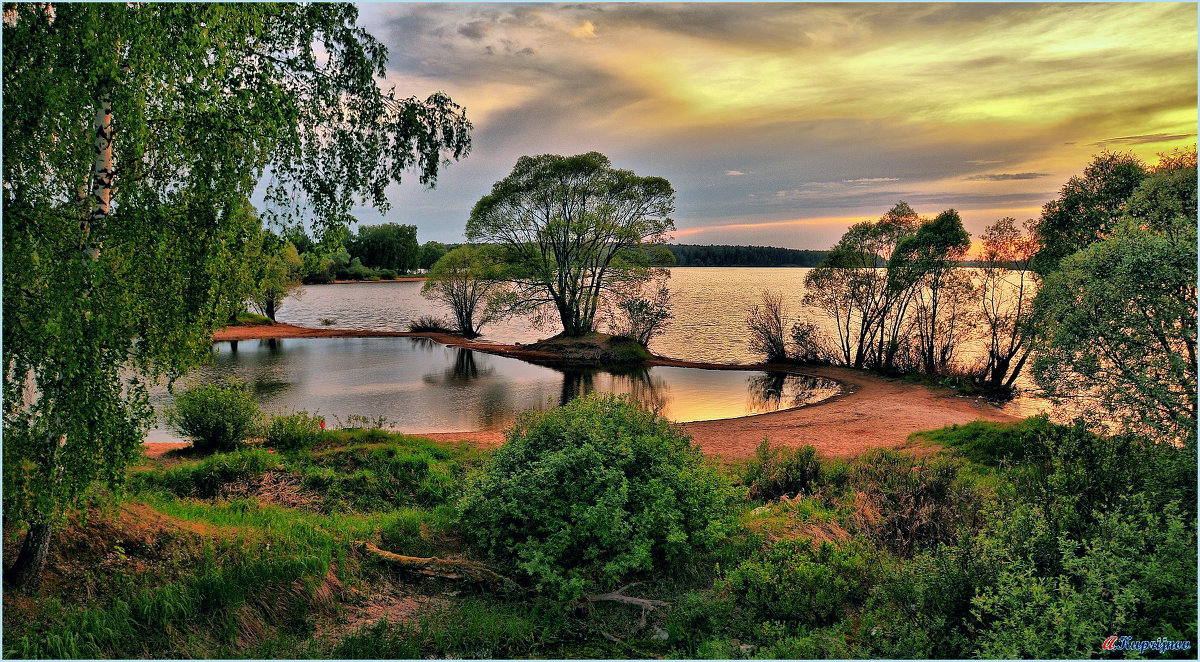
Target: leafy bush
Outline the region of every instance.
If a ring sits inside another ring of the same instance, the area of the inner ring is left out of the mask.
[[[822,478],[822,468],[820,459],[814,447],[808,445],[794,448],[772,447],[765,437],[756,450],[756,455],[743,469],[742,482],[749,490],[748,496],[752,499],[770,500],[785,496],[793,496],[812,492]]]
[[[779,622],[784,624],[817,627],[834,624],[865,603],[880,572],[875,557],[876,553],[869,545],[859,541],[847,541],[837,546],[823,542],[817,545],[808,540],[780,540],[766,550],[743,562],[729,573],[727,585],[738,604],[752,623]]]
[[[393,280],[397,278],[398,274],[396,270],[390,269],[381,269],[377,272],[379,278],[383,280]]]
[[[320,441],[323,435],[324,423],[324,418],[315,414],[310,415],[305,409],[288,414],[272,417],[264,429],[265,445],[283,450],[296,450],[310,447]]]
[[[176,394],[173,407],[167,412],[167,422],[181,434],[190,440],[195,448],[205,450],[225,450],[232,449],[255,432],[262,419],[262,413],[253,395],[242,382],[230,381],[225,383],[199,385]]]
[[[826,365],[834,363],[835,352],[829,347],[822,330],[814,323],[806,321],[797,321],[791,328],[790,333],[792,340],[791,359],[797,363],[813,365],[815,364]]]
[[[454,333],[450,322],[444,318],[431,315],[423,315],[411,321],[409,325],[409,332],[415,332]]]
[[[783,362],[789,360],[785,336],[783,302],[782,293],[764,290],[761,295],[761,302],[752,306],[746,321],[750,334],[749,347],[752,352],[762,355],[767,362]]]
[[[507,443],[500,447],[482,475],[469,490],[462,507],[463,530],[476,549],[532,578],[537,590],[566,602],[596,589],[611,589],[633,573],[676,569],[726,536],[731,524],[731,506],[737,494],[720,473],[705,463],[700,451],[681,428],[641,408],[628,398],[596,393],[545,413],[526,413],[507,433]]]
[[[1144,638],[1196,641],[1196,549],[1195,520],[1188,521],[1173,504],[1160,511],[1142,497],[1129,498],[1122,511],[1098,514],[1095,534],[1080,542],[1061,537],[1055,546],[1055,569],[1049,570],[1038,563],[1039,545],[1055,528],[1036,509],[1022,508],[995,518],[988,532],[988,549],[1000,571],[994,584],[982,587],[973,601],[974,614],[985,627],[978,630],[970,657],[995,658],[1036,657],[1083,657],[1095,654],[1097,643],[1113,632],[1113,623],[1119,623],[1121,632],[1149,634]]]

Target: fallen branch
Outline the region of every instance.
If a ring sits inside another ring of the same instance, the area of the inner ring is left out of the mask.
[[[456,559],[444,559],[433,557],[416,557],[401,555],[381,549],[372,543],[364,542],[362,547],[390,565],[423,575],[449,579],[469,579],[485,585],[494,590],[509,592],[516,592],[520,590],[516,582],[498,573],[486,566],[472,561]]]
[[[610,601],[640,606],[644,609],[652,610],[658,607],[665,607],[670,605],[666,601],[633,597],[624,595],[624,591],[641,582],[633,582],[622,587],[613,592],[602,594],[588,596],[587,601],[592,602]]]

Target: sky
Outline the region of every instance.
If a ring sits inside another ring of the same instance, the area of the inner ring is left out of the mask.
[[[1195,143],[1197,128],[1197,4],[409,4],[359,3],[359,23],[389,48],[387,83],[408,97],[443,91],[463,107],[474,126],[472,151],[466,159],[445,167],[432,191],[412,179],[389,189],[391,210],[355,209],[361,223],[399,222],[417,225],[419,240],[460,241],[471,208],[523,155],[603,152],[616,167],[668,179],[676,191],[675,242],[728,243],[828,249],[853,222],[878,218],[900,199],[927,217],[955,207],[973,236],[1000,217],[1030,218],[1101,150],[1131,151],[1152,164],[1158,153]]]

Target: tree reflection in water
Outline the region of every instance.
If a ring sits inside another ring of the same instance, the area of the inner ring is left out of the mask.
[[[649,368],[638,366],[625,369],[611,369],[603,371],[594,369],[557,369],[563,373],[563,382],[558,405],[564,405],[575,398],[585,396],[597,390],[597,379],[607,377],[609,383],[608,388],[600,389],[608,392],[629,394],[635,402],[657,413],[661,413],[671,399],[664,379],[653,376]]]
[[[828,398],[838,393],[841,389],[835,381],[815,376],[777,372],[751,374],[747,380],[751,411],[755,413],[774,411],[784,408],[792,408],[814,403]]]

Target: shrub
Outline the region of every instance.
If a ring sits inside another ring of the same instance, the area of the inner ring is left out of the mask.
[[[764,291],[761,296],[761,302],[753,306],[746,321],[750,334],[750,350],[757,354],[761,354],[767,362],[780,362],[789,360],[786,344],[782,294],[778,292]]]
[[[451,323],[444,318],[431,315],[424,315],[411,321],[409,325],[409,332],[415,332],[453,333]]]
[[[850,611],[859,609],[866,601],[880,572],[875,557],[877,552],[861,541],[848,541],[837,546],[823,542],[817,545],[806,539],[779,541],[766,550],[743,562],[729,573],[727,584],[737,603],[752,623],[777,622],[793,626],[821,627],[837,623]]]
[[[464,500],[462,511],[463,530],[475,548],[533,579],[537,590],[566,602],[599,588],[610,589],[630,574],[678,568],[725,537],[732,524],[732,505],[737,495],[727,480],[708,464],[681,428],[639,407],[628,398],[596,393],[545,413],[526,413],[507,433],[507,443],[500,447]]]
[[[770,500],[785,496],[793,496],[805,493],[811,493],[822,478],[822,468],[820,459],[814,447],[808,445],[795,448],[771,447],[768,439],[764,438],[756,450],[756,456],[743,468],[742,481],[749,491],[748,495],[750,499]]]
[[[834,353],[828,346],[822,331],[815,323],[804,321],[795,322],[790,331],[793,347],[791,355],[793,361],[803,364],[832,364],[834,359]]]
[[[379,279],[386,280],[393,280],[397,278],[398,274],[396,270],[390,269],[385,269],[378,270],[378,275]]]
[[[182,435],[191,440],[193,447],[204,450],[230,450],[253,434],[262,420],[262,413],[252,394],[244,384],[237,380],[223,383],[199,385],[176,394],[173,407],[167,412],[167,422]]]
[[[851,481],[865,499],[857,508],[864,530],[897,554],[908,557],[943,543],[952,543],[957,540],[960,527],[977,528],[980,522],[982,498],[974,483],[965,476],[960,476],[961,460],[936,456],[918,459],[888,449],[865,454],[851,468]]]
[[[295,450],[307,448],[319,442],[323,435],[324,418],[315,414],[311,415],[305,409],[289,414],[272,417],[264,428],[265,445],[283,450]]]

